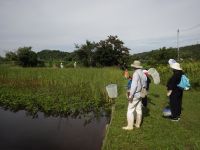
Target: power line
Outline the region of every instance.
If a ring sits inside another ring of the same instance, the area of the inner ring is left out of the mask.
[[[200,27],[200,24],[196,24],[198,25],[195,25],[191,27],[183,29],[180,29],[181,32],[188,31],[195,29]]]
[[[178,29],[177,32],[177,58],[179,62],[180,60],[179,47],[179,41],[180,31],[183,32],[192,30],[196,29],[200,27],[200,24],[196,24],[198,25],[195,25],[189,28],[179,30],[181,29]],[[187,39],[187,41],[188,41],[188,40]]]

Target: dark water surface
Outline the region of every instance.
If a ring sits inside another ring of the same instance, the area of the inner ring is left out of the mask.
[[[87,124],[85,125],[86,118],[83,117],[75,119],[70,117],[66,118],[54,117],[45,117],[42,112],[38,114],[38,118],[34,118],[34,119],[30,116],[26,115],[25,111],[19,111],[15,113],[10,111],[6,111],[0,108],[0,150],[100,150],[102,145],[103,137],[104,139],[105,129],[106,125],[108,122],[106,117],[94,118]]]

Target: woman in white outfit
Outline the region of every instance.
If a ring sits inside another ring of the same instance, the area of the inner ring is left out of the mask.
[[[128,99],[129,101],[127,113],[127,119],[128,125],[122,128],[125,130],[131,130],[133,129],[134,121],[134,116],[136,116],[136,119],[135,127],[140,128],[140,126],[142,119],[142,98],[140,97],[140,93],[142,89],[142,87],[146,87],[146,78],[142,70],[141,62],[136,60],[132,65],[131,63],[131,67],[135,68],[133,69],[135,70],[133,74],[132,81],[129,98]],[[135,114],[136,112],[136,115]]]

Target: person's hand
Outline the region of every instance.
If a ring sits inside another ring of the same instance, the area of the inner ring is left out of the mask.
[[[128,100],[131,104],[133,100],[133,98],[128,98]]]
[[[171,90],[167,92],[167,96],[169,97],[171,95],[172,91],[173,90]]]

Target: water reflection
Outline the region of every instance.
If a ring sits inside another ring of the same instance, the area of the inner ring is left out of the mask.
[[[0,128],[0,149],[5,150],[39,150],[77,150],[81,149],[92,150],[96,150],[101,149],[102,142],[104,135],[105,131],[105,127],[108,122],[108,117],[104,116],[97,117],[93,114],[88,114],[84,116],[80,116],[75,118],[73,117],[52,117],[54,116],[47,117],[42,114],[44,113],[38,113],[37,119],[31,116],[27,116],[25,111],[12,112],[4,110],[0,108],[0,121],[1,119]]]

